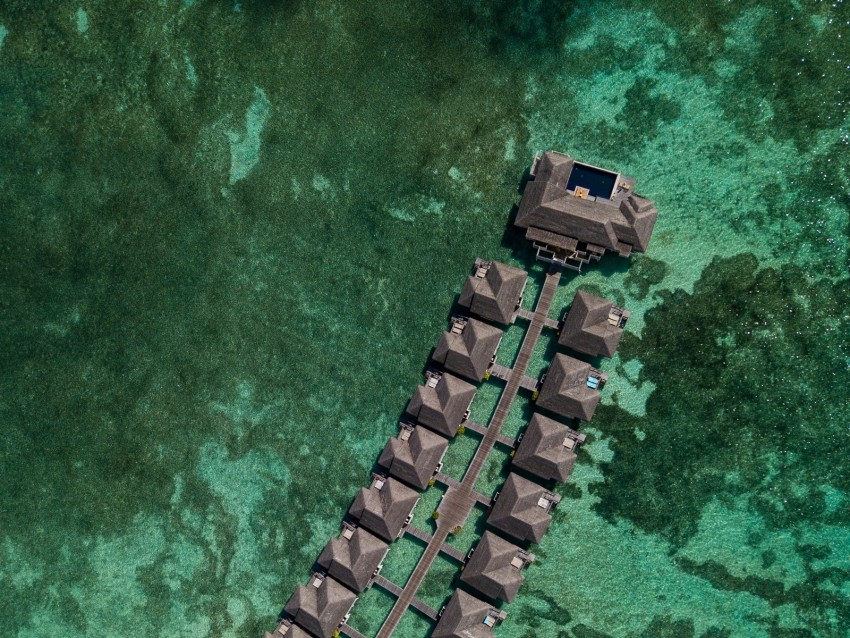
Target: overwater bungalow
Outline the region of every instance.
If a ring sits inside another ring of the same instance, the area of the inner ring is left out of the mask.
[[[527,272],[523,270],[500,263],[477,259],[475,263],[474,274],[468,277],[458,300],[459,305],[469,309],[471,313],[485,320],[507,325],[513,323],[517,310],[521,303],[527,280]]]
[[[433,355],[433,359],[449,371],[474,382],[481,381],[489,367],[494,360],[504,332],[498,328],[475,319],[463,317],[453,317],[451,329],[443,333]]]
[[[511,473],[497,497],[487,520],[488,524],[520,541],[531,541],[539,543],[551,523],[550,509],[560,501],[560,496],[527,479],[523,478],[515,473]]]
[[[419,497],[417,492],[395,479],[374,474],[370,488],[361,488],[349,510],[350,515],[369,531],[388,542],[395,540],[409,521]]]
[[[297,625],[290,618],[286,618],[281,620],[275,630],[271,632],[264,632],[263,638],[313,638],[313,635],[309,633]]]
[[[424,427],[405,423],[400,426],[399,436],[389,440],[379,458],[378,464],[388,469],[390,475],[420,490],[425,489],[433,476],[440,469],[443,457],[448,447],[448,440]]]
[[[599,356],[612,357],[615,353],[623,333],[623,329],[630,314],[607,299],[579,290],[576,294],[564,321],[559,338],[559,344],[581,353],[596,357]]]
[[[522,569],[534,560],[534,555],[507,541],[489,531],[485,532],[465,566],[461,574],[461,581],[467,584],[489,599],[494,600],[513,601],[524,579]]]
[[[536,404],[539,408],[543,408],[566,418],[576,418],[586,421],[590,421],[601,398],[600,390],[606,378],[604,374],[594,369],[590,364],[558,352],[555,356],[543,382]]]
[[[567,481],[574,467],[576,459],[576,451],[581,443],[585,441],[585,436],[548,417],[535,413],[532,417],[526,430],[523,434],[512,460],[513,465],[545,480],[555,480],[563,483]]]
[[[475,386],[451,374],[434,371],[427,371],[425,385],[419,386],[405,410],[420,423],[446,437],[451,438],[455,436],[460,425],[465,418],[476,391]]]
[[[355,592],[360,593],[365,590],[380,567],[389,549],[388,544],[359,526],[345,523],[338,538],[331,539],[325,547],[317,562],[328,574]]]
[[[336,630],[347,621],[350,611],[357,599],[356,594],[331,577],[321,574],[314,574],[308,585],[299,586],[284,608],[285,613],[300,627],[316,638],[331,638]],[[291,634],[284,634],[289,638]]]
[[[642,252],[646,250],[657,218],[654,202],[634,193],[635,180],[615,172],[578,162],[566,154],[550,151],[535,159],[514,224],[526,230],[526,237],[536,246],[538,259],[558,263],[578,270],[591,259],[598,260],[607,250],[628,258],[633,251]]]
[[[492,638],[496,635],[491,630],[505,619],[506,613],[458,588],[442,612],[438,623],[431,635],[431,638]]]

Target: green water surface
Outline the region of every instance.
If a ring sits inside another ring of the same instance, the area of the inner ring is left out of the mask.
[[[74,3],[9,0],[0,5],[0,634],[17,638],[133,636],[255,638],[268,628],[331,536],[391,434],[475,257],[495,258],[533,269],[524,304],[532,307],[544,271],[505,226],[534,151],[553,148],[637,178],[638,190],[658,203],[659,219],[648,252],[625,261],[611,255],[582,275],[564,275],[550,314],[557,317],[579,286],[614,299],[633,312],[618,355],[602,365],[611,377],[573,475],[519,595],[496,633],[506,638],[840,638],[850,635],[850,280],[850,120],[850,7],[842,2],[507,1],[341,3],[333,0],[89,0]],[[355,607],[352,624],[374,633],[392,603],[382,591],[371,591]],[[388,555],[385,573],[404,581],[423,547],[405,538]],[[457,565],[447,558],[422,593],[435,606],[448,595]],[[468,433],[447,454],[447,471],[458,477],[478,435]],[[409,611],[396,634],[401,638],[426,637],[433,623]],[[496,455],[480,479],[488,490],[503,480],[505,459]],[[493,379],[472,407],[486,414],[502,385]],[[510,364],[523,331],[510,329],[499,360]],[[543,339],[528,373],[541,373],[554,349]],[[434,486],[415,513],[424,527],[429,515]],[[518,433],[524,414],[519,406],[508,421]],[[469,528],[452,541],[466,550]]]

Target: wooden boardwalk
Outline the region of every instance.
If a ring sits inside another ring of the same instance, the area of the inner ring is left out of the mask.
[[[374,583],[397,598],[402,595],[403,589],[391,581],[379,575],[375,579]],[[429,618],[436,620],[438,616],[438,612],[419,599],[414,596],[410,601],[409,605],[413,607]]]
[[[368,638],[362,634],[358,631],[347,624],[343,624],[341,628],[342,633],[343,633],[350,638]]]
[[[517,316],[530,321],[533,320],[534,313],[531,311],[525,309],[521,309],[517,312]],[[558,320],[547,318],[544,321],[544,327],[545,327],[557,330],[559,326]]]
[[[487,428],[473,421],[465,421],[463,424],[464,427],[485,437]],[[516,447],[516,440],[500,434],[497,437],[496,441],[511,448]],[[527,379],[530,377],[525,377],[523,378]]]
[[[475,502],[474,486],[497,440],[502,426],[520,387],[535,346],[548,319],[548,314],[561,274],[553,268],[547,275],[528,328],[514,366],[508,374],[506,387],[502,393],[493,415],[473,458],[461,482],[456,486],[449,487],[438,508],[437,529],[380,630],[375,638],[391,638],[408,608],[414,605],[415,596],[447,538],[450,531],[464,524]]]
[[[507,380],[509,377],[511,369],[508,367],[497,363],[493,363],[489,369],[490,375],[503,380]]]
[[[524,375],[520,381],[520,387],[533,392],[537,390],[538,383],[538,379],[525,375]]]
[[[426,543],[426,545],[431,542],[433,537],[425,531],[411,525],[408,525],[405,529],[405,534],[412,536]],[[441,552],[462,563],[466,562],[466,556],[463,552],[447,543],[446,542],[440,550]]]

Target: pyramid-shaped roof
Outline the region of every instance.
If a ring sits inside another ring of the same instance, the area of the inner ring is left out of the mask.
[[[443,373],[434,387],[426,384],[418,387],[413,397],[406,408],[406,412],[415,418],[420,423],[440,434],[453,439],[476,392],[475,386],[451,374]]]
[[[285,612],[293,618],[295,623],[318,638],[330,638],[341,623],[357,599],[357,595],[331,577],[324,577],[314,576],[308,585],[299,586],[285,606]]]
[[[468,277],[458,300],[460,306],[469,308],[470,312],[483,319],[503,324],[512,324],[515,310],[520,301],[527,279],[527,272],[498,262],[479,262],[481,265],[476,266],[476,274]]]
[[[361,527],[346,526],[338,538],[331,539],[326,546],[317,561],[331,576],[354,591],[359,593],[365,590],[376,568],[380,565],[389,549],[386,543]]]
[[[488,524],[506,533],[520,541],[532,541],[538,544],[551,523],[550,507],[560,500],[559,496],[550,492],[541,486],[512,472],[505,483],[487,519]]]
[[[609,315],[613,306],[612,302],[606,299],[580,290],[575,295],[573,302],[567,315],[559,339],[559,343],[576,351],[592,356],[601,356],[612,357],[615,353],[623,333],[623,329],[609,322]]]
[[[388,477],[375,477],[370,487],[360,489],[349,511],[350,515],[359,521],[360,525],[386,541],[391,542],[396,539],[419,498],[418,493],[395,479]]]
[[[583,437],[566,426],[548,417],[535,413],[532,417],[512,460],[513,465],[546,480],[567,481],[573,469],[576,459],[576,439]]]
[[[592,418],[601,396],[598,390],[589,388],[586,382],[592,369],[589,364],[563,354],[556,354],[548,371],[536,402],[538,407],[545,409],[567,418],[577,418],[588,421]]]
[[[618,181],[627,183],[630,189],[613,194],[610,198],[602,197],[579,198],[567,191],[567,185],[574,168],[590,169],[590,172],[616,174],[576,163],[574,159],[563,153],[545,152],[539,163],[535,176],[526,184],[515,223],[519,227],[529,229],[535,228],[552,233],[565,239],[569,238],[596,245],[627,256],[633,250],[640,252],[646,251],[657,217],[657,211],[653,202],[632,192],[634,180],[618,176]]]
[[[483,378],[500,343],[503,333],[500,329],[475,319],[468,319],[461,332],[450,331],[444,332],[433,354],[433,359],[441,364],[449,371],[472,381],[477,382]]]
[[[448,448],[448,440],[422,426],[411,427],[404,425],[397,437],[389,440],[379,458],[378,464],[388,469],[391,476],[397,478],[418,489],[425,489]]]
[[[471,557],[461,573],[461,580],[475,589],[489,599],[496,600],[513,601],[524,579],[521,571],[525,565],[533,559],[533,555],[527,553],[519,547],[486,530]]]
[[[490,604],[475,597],[457,588],[442,614],[437,625],[432,633],[430,638],[492,638],[495,634],[485,621],[492,619],[494,625],[497,618],[502,618],[504,614],[493,608]]]

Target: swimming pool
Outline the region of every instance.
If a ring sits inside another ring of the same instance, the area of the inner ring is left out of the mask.
[[[573,167],[567,182],[566,190],[574,190],[577,185],[588,189],[591,196],[606,198],[610,198],[617,181],[618,174],[592,166],[576,162]]]

